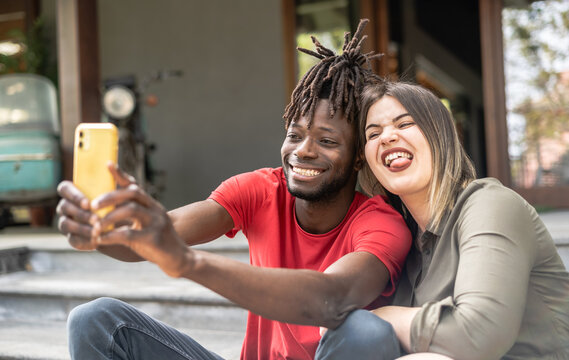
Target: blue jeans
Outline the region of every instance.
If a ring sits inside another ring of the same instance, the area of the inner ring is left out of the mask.
[[[378,317],[372,313],[366,310],[354,310],[336,330],[328,330],[321,339],[316,354],[315,359],[326,360],[339,360],[344,359],[363,360],[390,360],[395,359],[401,356],[400,344],[390,323]]]
[[[72,359],[82,360],[113,359],[153,360],[158,359],[181,360],[221,360],[220,356],[204,348],[189,336],[148,316],[127,303],[111,298],[101,298],[77,307],[70,313],[68,321],[69,348]],[[399,346],[391,325],[365,310],[358,310],[351,313],[339,328],[327,331],[321,340],[316,355],[316,359],[324,360],[347,359],[393,359],[399,356]]]

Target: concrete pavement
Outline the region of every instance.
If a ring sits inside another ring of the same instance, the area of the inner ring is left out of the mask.
[[[207,347],[229,360],[238,358],[244,331],[246,312],[211,291],[196,284],[183,280],[169,278],[153,265],[146,263],[124,263],[113,260],[95,252],[77,252],[68,245],[66,238],[51,228],[36,229],[20,227],[15,227],[0,231],[0,249],[26,248],[30,249],[28,271],[0,275],[0,359],[57,360],[68,360],[65,320],[69,310],[78,304],[100,296],[111,296],[124,299],[152,315],[191,335]],[[569,209],[544,213],[541,217],[557,243],[558,249],[567,267],[569,267]],[[224,238],[201,247],[247,262],[248,258],[246,239],[241,235],[234,239]]]

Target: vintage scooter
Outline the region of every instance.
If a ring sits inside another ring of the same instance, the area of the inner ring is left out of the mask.
[[[143,114],[143,106],[156,106],[159,100],[155,95],[146,93],[150,85],[170,79],[183,76],[182,70],[160,70],[149,74],[139,82],[136,76],[132,75],[108,78],[103,82],[103,114],[107,121],[116,125],[119,130],[119,166],[126,172],[134,176],[138,184],[152,196],[158,198],[164,189],[165,173],[153,167],[149,157],[157,146],[147,140],[145,121]]]
[[[0,76],[0,228],[6,226],[9,221],[9,207],[14,206],[53,206],[57,200],[56,188],[62,177],[61,155],[59,142],[60,132],[57,97],[55,88],[50,80],[42,76],[31,74],[9,74]]]

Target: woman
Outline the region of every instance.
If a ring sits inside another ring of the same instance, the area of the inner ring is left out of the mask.
[[[549,233],[533,208],[518,195],[492,178],[475,180],[475,170],[459,141],[450,113],[437,97],[420,86],[403,83],[389,83],[385,86],[372,86],[365,89],[362,99],[361,126],[367,166],[362,172],[360,180],[363,189],[371,195],[385,191],[415,230],[415,239],[393,305],[373,310],[376,315],[391,323],[404,350],[409,353],[428,352],[442,354],[458,359],[569,359],[569,277]]]

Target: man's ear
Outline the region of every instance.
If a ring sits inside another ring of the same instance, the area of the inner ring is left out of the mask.
[[[356,156],[356,158],[354,164],[354,171],[356,171],[356,172],[361,170],[365,162],[365,156],[363,152],[359,152]]]

